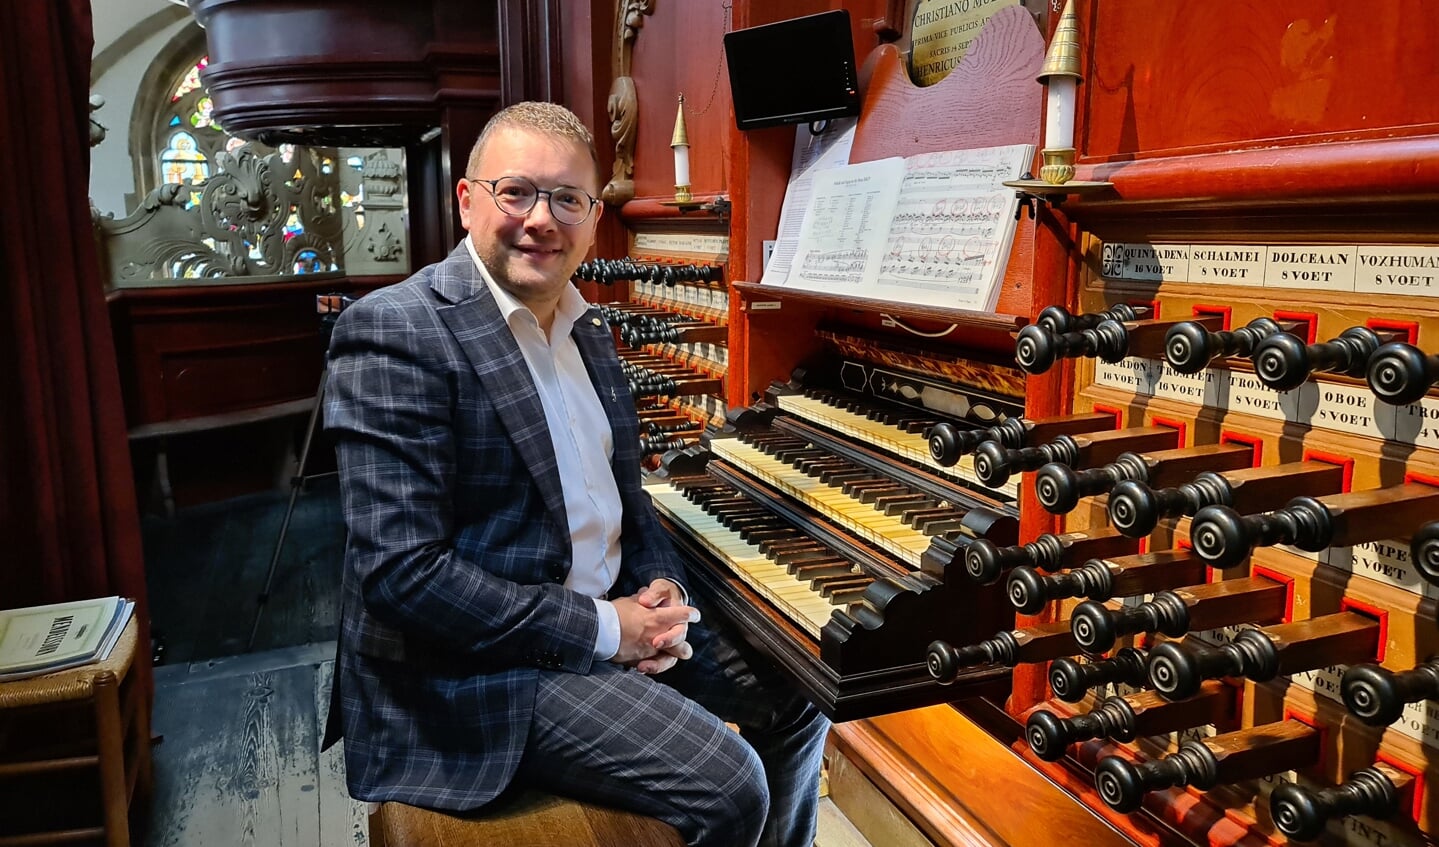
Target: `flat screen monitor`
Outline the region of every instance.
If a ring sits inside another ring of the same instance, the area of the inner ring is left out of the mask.
[[[723,36],[737,126],[743,130],[786,124],[795,124],[859,115],[860,106],[849,12],[841,9],[730,32]]]

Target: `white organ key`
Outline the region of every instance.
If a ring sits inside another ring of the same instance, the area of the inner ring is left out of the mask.
[[[852,436],[910,460],[921,464],[935,472],[953,479],[959,479],[983,489],[987,489],[974,472],[972,456],[964,456],[952,467],[943,466],[934,461],[930,454],[927,440],[920,433],[909,433],[897,428],[833,406],[819,399],[797,395],[782,395],[777,398],[779,408],[806,420],[814,422],[846,435]],[[1018,497],[1019,474],[1015,476],[1003,485],[993,489],[1014,498]]]
[[[917,567],[930,543],[929,536],[883,514],[809,475],[736,438],[716,438],[710,444],[710,450],[716,457],[729,460],[795,497],[846,528]]]
[[[685,497],[683,493],[666,483],[648,483],[644,487],[661,513],[688,529],[690,535],[723,560],[743,581],[768,599],[817,641],[821,630],[836,607],[805,582],[801,582],[784,567],[758,552],[757,548]]]

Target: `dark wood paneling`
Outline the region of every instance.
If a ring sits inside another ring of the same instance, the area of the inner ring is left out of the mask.
[[[314,396],[322,369],[325,340],[315,306],[315,295],[335,291],[361,293],[396,280],[390,277],[355,281],[336,279],[271,284],[123,290],[112,299],[111,310],[129,427],[244,410]]]
[[[515,76],[521,89],[545,68],[543,62],[528,70],[521,64],[511,75],[502,69],[498,6],[493,4],[419,0],[401,5],[381,0],[265,0],[196,0],[191,8],[206,31],[210,63],[203,76],[215,102],[217,119],[234,135],[300,143],[362,146],[405,145],[440,123],[445,109],[468,107],[486,108],[501,98],[502,76]],[[538,55],[549,54],[549,34],[536,33]]]
[[[680,93],[685,94],[692,192],[697,195],[727,192],[725,128],[732,121],[727,73],[723,67],[723,35],[727,30],[727,9],[720,3],[658,3],[634,44],[633,75],[638,96],[638,130],[634,162],[635,196],[674,199],[673,151],[670,147]]]
[[[1090,161],[1247,147],[1254,148],[1332,140],[1432,134],[1439,123],[1439,103],[1431,94],[1439,84],[1439,65],[1433,55],[1433,6],[1421,0],[1402,0],[1358,6],[1342,0],[1231,0],[1219,8],[1199,9],[1184,3],[1145,3],[1141,13],[1127,0],[1097,0],[1079,5],[1080,30],[1087,30],[1085,83],[1080,88],[1086,127],[1080,139],[1082,154]]]

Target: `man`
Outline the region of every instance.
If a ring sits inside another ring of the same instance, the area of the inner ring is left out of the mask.
[[[337,442],[348,536],[340,649],[336,671],[350,791],[356,798],[452,810],[480,808],[516,783],[640,812],[672,823],[692,845],[810,845],[813,838],[820,751],[828,722],[763,663],[748,655],[687,603],[683,574],[640,485],[637,418],[607,327],[569,282],[592,243],[600,214],[598,161],[590,134],[573,114],[554,104],[522,103],[498,113],[481,133],[455,191],[467,237],[446,259],[344,311],[332,338],[326,423]],[[743,740],[721,721],[739,724]]]

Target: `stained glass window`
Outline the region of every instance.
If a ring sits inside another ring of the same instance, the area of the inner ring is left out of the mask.
[[[210,167],[206,156],[197,149],[195,138],[188,132],[180,131],[173,134],[170,138],[169,144],[161,154],[162,179],[166,184],[203,183],[210,176]]]
[[[292,270],[296,274],[305,274],[321,272],[327,270],[315,249],[306,248],[296,252]]]
[[[286,241],[304,232],[304,227],[299,218],[298,211],[295,207],[291,207],[291,212],[283,228],[284,237]]]
[[[171,102],[177,102],[187,94],[201,87],[200,72],[208,66],[208,55],[199,59],[197,63],[190,69],[177,87],[171,98]]]
[[[223,131],[213,117],[213,100],[206,95],[197,102],[196,109],[191,115],[189,120],[192,126],[199,128],[211,127]]]
[[[405,183],[403,164],[391,160],[392,153],[266,144],[231,136],[216,118],[217,106],[201,78],[209,59],[204,56],[188,66],[167,65],[168,78],[160,84],[136,178],[136,187],[148,195],[166,183],[184,188],[165,202],[181,205],[203,223],[192,247],[180,253],[169,251],[156,266],[173,279],[237,274],[274,275],[343,271],[352,248],[369,273],[405,271],[407,263],[403,216]],[[265,185],[264,194],[237,205],[225,201],[236,185]],[[392,229],[381,231],[378,225],[392,220]]]

